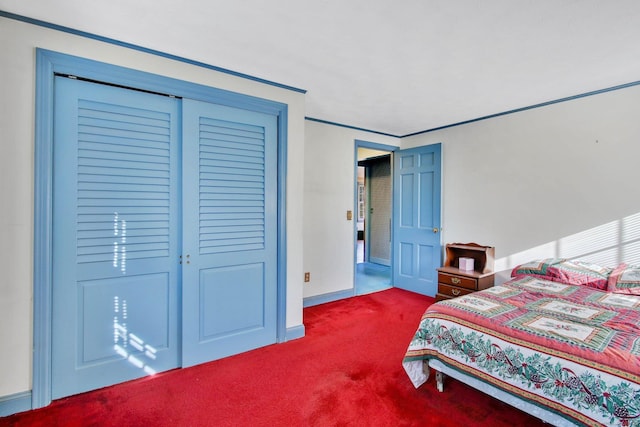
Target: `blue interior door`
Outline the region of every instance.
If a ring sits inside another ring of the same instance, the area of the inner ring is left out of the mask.
[[[178,333],[179,315],[179,232],[178,174],[179,170],[179,101],[172,98],[59,77],[55,81],[53,186],[52,397],[57,398],[97,388],[179,366],[180,346]]]
[[[277,124],[275,116],[191,100],[183,100],[183,282],[183,367],[227,356],[276,342],[277,328]]]
[[[394,152],[393,208],[394,212],[393,243],[393,282],[394,286],[426,295],[435,296],[437,292],[437,277],[436,268],[441,265],[440,217],[441,205],[441,144],[432,145]]]

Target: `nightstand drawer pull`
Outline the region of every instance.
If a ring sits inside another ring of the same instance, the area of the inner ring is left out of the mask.
[[[438,283],[438,289],[437,294],[440,299],[456,298],[457,297],[469,294],[475,291],[465,288],[460,288],[453,285],[448,284],[444,283]]]
[[[446,284],[475,291],[479,289],[478,284],[480,279],[473,277],[473,273],[467,273],[472,276],[468,277],[461,275],[450,274],[448,271],[446,272],[439,271],[438,276],[438,283]]]

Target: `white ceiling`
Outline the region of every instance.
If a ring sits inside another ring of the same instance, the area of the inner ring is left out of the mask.
[[[404,135],[640,80],[640,0],[227,0],[0,0],[1,10],[145,47],[289,86],[305,89],[307,117],[395,135]]]

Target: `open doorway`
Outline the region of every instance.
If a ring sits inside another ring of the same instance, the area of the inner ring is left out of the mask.
[[[386,289],[392,286],[391,279],[391,262],[392,258],[391,247],[392,191],[392,164],[391,151],[395,148],[376,144],[371,144],[357,141],[356,148],[357,159],[356,166],[357,187],[356,192],[356,245],[355,268],[355,294],[360,295]]]

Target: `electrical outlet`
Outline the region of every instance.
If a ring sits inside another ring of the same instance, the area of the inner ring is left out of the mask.
[[[310,282],[310,272],[305,272],[304,277],[304,282]]]

